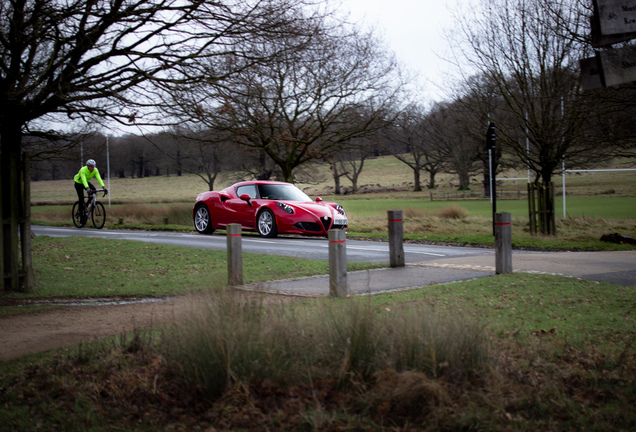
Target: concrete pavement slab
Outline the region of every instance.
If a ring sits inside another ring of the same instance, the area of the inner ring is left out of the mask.
[[[347,284],[350,295],[359,295],[372,294],[418,288],[425,286],[468,280],[494,275],[494,270],[458,269],[452,269],[429,267],[418,265],[406,265],[405,267],[376,269],[351,272],[347,273]],[[300,296],[329,296],[329,276],[319,276],[266,282],[244,286],[245,289],[262,291],[281,294]]]
[[[486,254],[453,258],[443,258],[412,264],[397,268],[388,268],[349,272],[347,276],[347,283],[350,295],[361,295],[404,290],[452,282],[463,281],[495,275],[495,254],[493,250],[492,254]],[[636,251],[590,252],[551,252],[513,251],[513,272],[562,275],[629,286],[636,286]],[[329,276],[319,276],[266,282],[244,286],[244,289],[298,296],[329,296]]]
[[[628,286],[636,286],[636,251],[571,252],[547,252],[525,251],[513,251],[512,262],[513,272],[541,273],[571,276],[584,279],[601,281]],[[426,265],[451,269],[495,269],[495,255],[493,251],[492,255],[479,255],[468,257],[436,259],[426,263]]]

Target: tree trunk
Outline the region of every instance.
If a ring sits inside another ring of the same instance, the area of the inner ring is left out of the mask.
[[[422,190],[421,187],[420,173],[420,169],[421,168],[417,167],[413,169],[414,177],[414,186],[413,191],[418,192]]]
[[[28,159],[22,159],[21,148],[21,123],[17,121],[5,121],[0,132],[1,149],[0,164],[2,172],[0,218],[2,222],[2,247],[0,255],[0,276],[2,280],[1,287],[9,291],[21,291],[30,292],[33,288],[33,271],[31,261],[31,245],[29,182],[27,166]]]
[[[3,287],[9,291],[18,291],[19,252],[18,241],[18,210],[20,206],[19,199],[20,186],[19,158],[21,143],[20,129],[16,129],[12,123],[3,127],[1,135],[2,149],[2,172],[3,176],[2,187],[2,205],[3,269]]]
[[[283,164],[279,164],[283,178],[283,181],[291,183],[294,183],[293,168],[289,168],[288,166]]]
[[[208,189],[209,191],[213,191],[214,189],[214,184],[218,174],[208,173],[207,177]]]
[[[353,174],[349,177],[352,183],[352,193],[355,194],[358,192],[358,180],[359,176],[361,173],[364,165],[365,159],[365,157],[363,157],[360,162],[360,165],[356,168],[354,164],[353,167]]]
[[[334,184],[334,193],[335,195],[339,195],[341,194],[340,181],[341,174],[339,174],[338,169],[338,163],[334,161],[331,165],[333,174]]]
[[[536,183],[528,183],[529,225],[531,235],[539,234],[557,236],[554,207],[554,184],[550,183]]]
[[[458,176],[459,178],[459,190],[463,191],[465,190],[469,190],[470,188],[470,180],[469,176],[467,172],[460,172]]]
[[[436,183],[435,178],[436,172],[432,171],[429,171],[429,186],[428,188],[432,190],[436,188]]]

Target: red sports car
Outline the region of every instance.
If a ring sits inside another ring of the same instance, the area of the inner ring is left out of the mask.
[[[225,228],[227,224],[235,223],[240,224],[243,230],[256,232],[265,237],[276,237],[279,233],[326,236],[331,228],[346,229],[348,225],[348,219],[342,206],[336,203],[323,201],[318,197],[315,202],[293,184],[283,182],[265,181],[243,181],[219,191],[204,192],[198,195],[193,210],[194,227],[200,234],[210,234],[216,229]]]

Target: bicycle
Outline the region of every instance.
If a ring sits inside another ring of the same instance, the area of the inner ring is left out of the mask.
[[[95,228],[100,229],[104,226],[106,217],[105,209],[102,203],[97,201],[97,192],[103,192],[102,198],[106,195],[108,191],[104,189],[90,190],[87,197],[83,197],[85,201],[84,206],[86,219],[86,223],[82,224],[82,218],[79,210],[80,206],[80,202],[76,201],[73,206],[72,213],[72,217],[75,227],[82,228],[88,221],[89,217],[90,217]]]

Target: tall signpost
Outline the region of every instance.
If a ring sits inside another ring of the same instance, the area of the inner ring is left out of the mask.
[[[493,234],[495,236],[495,225],[496,203],[496,159],[496,132],[494,123],[490,122],[486,133],[486,147],[488,151],[489,159],[489,168],[490,190],[490,194],[492,206]]]

